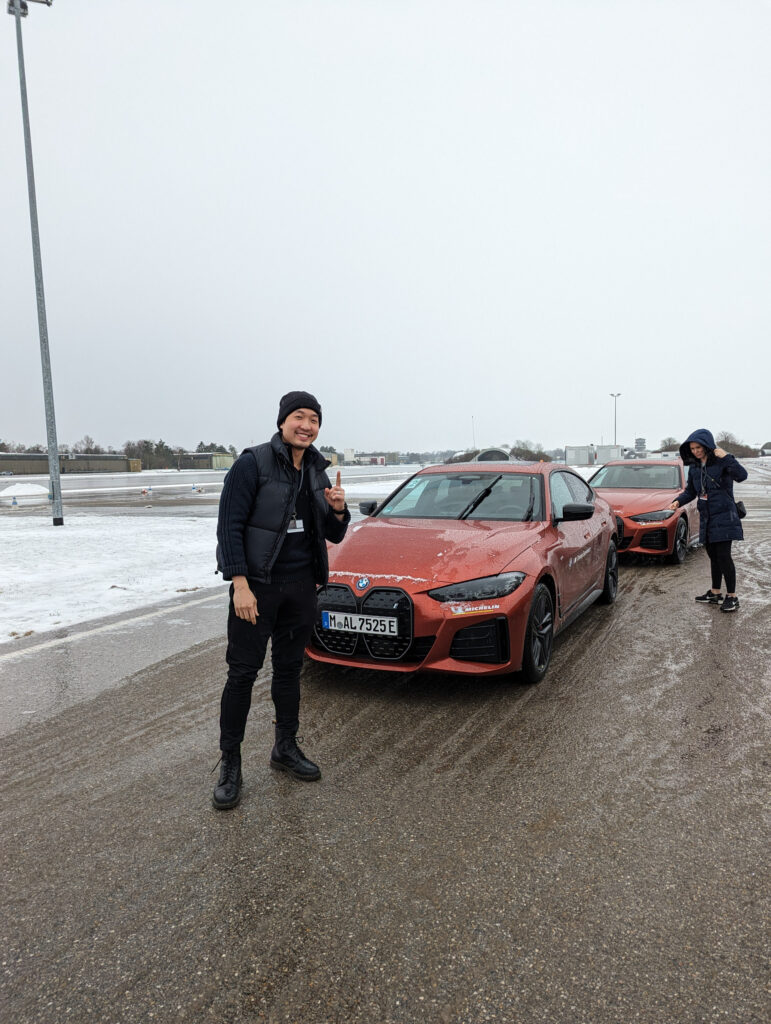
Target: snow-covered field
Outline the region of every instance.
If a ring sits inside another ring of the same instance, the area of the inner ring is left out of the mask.
[[[215,571],[216,519],[213,515],[197,516],[193,508],[189,517],[154,515],[148,510],[148,516],[69,513],[65,505],[65,526],[53,527],[48,517],[23,515],[22,504],[25,496],[38,505],[40,495],[27,484],[18,485],[19,512],[3,515],[0,526],[0,645],[21,637],[141,607],[196,590],[227,586]],[[399,481],[392,479],[352,481],[345,489],[354,511],[356,502],[366,497],[386,497]],[[404,468],[403,478],[414,471],[414,467]]]
[[[223,585],[222,577],[215,574],[216,518],[206,518],[75,515],[66,515],[64,527],[53,527],[49,518],[24,516],[5,516],[0,522],[0,644],[32,632],[40,632],[155,603],[187,591]]]

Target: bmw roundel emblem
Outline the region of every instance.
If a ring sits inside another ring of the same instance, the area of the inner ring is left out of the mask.
[[[363,591],[369,586],[370,582],[369,578],[365,576],[358,579],[355,584],[357,589]]]

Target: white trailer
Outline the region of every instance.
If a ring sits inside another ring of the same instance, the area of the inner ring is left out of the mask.
[[[590,466],[595,464],[595,453],[593,445],[573,446],[566,445],[565,450],[565,461],[567,465],[578,466]]]
[[[598,445],[596,451],[596,461],[602,464],[614,460],[622,459],[624,451],[623,446],[619,445]]]

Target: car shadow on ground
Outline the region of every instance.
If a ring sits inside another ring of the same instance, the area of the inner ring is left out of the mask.
[[[656,555],[646,555],[634,553],[619,553],[618,560],[620,568],[679,568],[668,561],[666,556]],[[689,548],[685,557],[687,561],[698,548],[698,546]]]
[[[528,684],[520,672],[497,676],[476,676],[463,673],[444,673],[424,672],[398,673],[349,667],[323,665],[309,660],[303,672],[303,690],[306,695],[324,693],[356,699],[368,699],[395,700],[401,702],[423,702],[438,705],[465,704],[524,695],[539,684]]]

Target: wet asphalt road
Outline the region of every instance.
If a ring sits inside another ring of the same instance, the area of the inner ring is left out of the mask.
[[[2,700],[2,900],[0,1016],[16,1024],[76,1022],[352,1022],[615,1022],[760,1024],[769,1020],[768,964],[769,570],[771,559],[771,496],[762,486],[748,503],[747,542],[736,547],[742,609],[732,617],[692,601],[708,585],[707,555],[693,551],[682,568],[654,565],[623,566],[618,604],[595,607],[558,640],[551,670],[541,685],[422,676],[401,677],[308,665],[303,675],[303,745],[324,769],[322,782],[306,786],[268,770],[271,737],[268,665],[259,675],[244,753],[245,793],[239,809],[221,814],[210,808],[223,663],[224,595],[197,596],[70,631],[69,637],[0,649]]]

